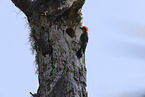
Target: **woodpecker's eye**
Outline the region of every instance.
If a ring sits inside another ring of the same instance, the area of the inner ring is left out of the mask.
[[[84,27],[80,27],[80,28],[84,33],[85,31]]]
[[[86,32],[88,30],[84,27],[83,26],[83,31]]]
[[[75,32],[72,28],[68,28],[67,27],[66,32],[71,38],[75,37]]]
[[[89,33],[88,32],[88,28],[85,26],[82,27],[83,32]]]

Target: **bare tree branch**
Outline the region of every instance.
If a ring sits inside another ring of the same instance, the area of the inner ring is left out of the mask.
[[[24,12],[27,17],[31,16],[32,15],[31,6],[31,1],[29,0],[11,0],[15,5],[17,7],[22,11]]]

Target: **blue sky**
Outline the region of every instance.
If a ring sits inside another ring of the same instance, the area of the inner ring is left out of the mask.
[[[89,30],[89,41],[86,52],[87,79],[87,89],[90,97],[144,97],[141,95],[145,95],[145,5],[144,7],[145,1],[143,0],[87,0],[82,10],[84,19],[84,25],[88,26]],[[0,81],[0,97],[30,97],[29,92],[36,92],[38,87],[37,74],[35,74],[36,69],[34,64],[34,60],[35,56],[31,54],[30,43],[28,42],[29,32],[27,21],[24,14],[18,9],[14,6],[10,0],[0,0],[0,10],[1,14],[0,23],[1,29],[0,34],[0,42],[1,46],[0,51],[1,56],[0,57],[1,64],[0,73],[1,78]]]

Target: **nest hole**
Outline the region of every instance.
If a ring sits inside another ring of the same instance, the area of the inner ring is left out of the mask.
[[[67,28],[66,31],[67,34],[72,38],[76,37],[74,29],[71,28]]]

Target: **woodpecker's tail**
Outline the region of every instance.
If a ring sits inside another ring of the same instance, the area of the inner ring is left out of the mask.
[[[82,57],[82,48],[80,48],[76,54],[79,59]]]

